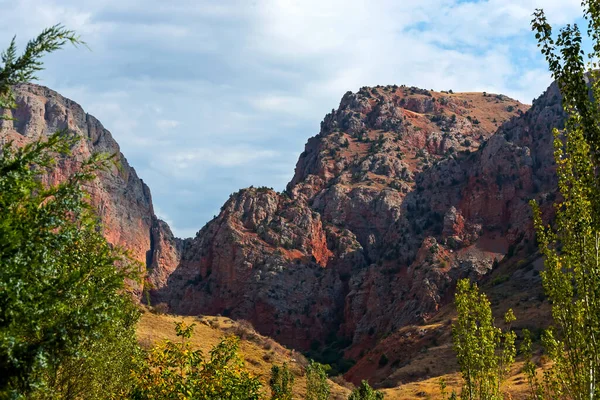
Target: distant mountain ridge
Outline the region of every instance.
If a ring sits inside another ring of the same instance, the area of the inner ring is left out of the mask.
[[[294,176],[282,194],[266,188],[244,188],[230,197],[216,217],[205,225],[193,239],[175,239],[167,224],[155,217],[149,190],[128,164],[110,133],[76,104],[41,86],[23,85],[16,88],[19,107],[15,112],[18,122],[1,122],[2,135],[24,142],[68,125],[87,139],[74,153],[74,161],[98,150],[117,152],[123,168],[98,177],[91,196],[102,218],[108,240],[126,247],[147,267],[147,287],[154,303],[165,302],[173,312],[183,314],[218,314],[251,321],[259,331],[299,350],[333,348],[359,363],[347,376],[354,381],[368,376],[365,355],[389,334],[414,324],[425,324],[450,300],[456,279],[466,276],[483,277],[501,262],[517,253],[525,257],[536,252],[528,200],[535,197],[550,217],[556,188],[551,128],[561,125],[564,117],[558,88],[554,84],[530,107],[500,94],[435,92],[406,86],[367,87],[344,95],[338,108],[324,117],[319,134],[309,139],[297,163]],[[75,168],[70,158],[60,163],[65,173]]]

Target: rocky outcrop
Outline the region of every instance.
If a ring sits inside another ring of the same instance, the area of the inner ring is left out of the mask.
[[[259,330],[293,346],[307,348],[309,344],[337,336],[352,344],[346,350],[346,357],[357,358],[363,348],[374,344],[382,334],[431,317],[445,300],[457,277],[485,275],[493,265],[530,233],[527,200],[541,190],[541,185],[552,185],[545,173],[536,178],[535,160],[547,149],[542,144],[532,146],[528,130],[532,120],[546,121],[538,106],[528,112],[528,107],[502,95],[440,93],[414,88],[392,86],[361,89],[358,93],[347,92],[338,108],[325,117],[319,134],[309,140],[297,164],[295,174],[283,194],[267,189],[247,189],[236,194],[223,206],[221,213],[184,246],[181,264],[170,277],[166,288],[155,295],[168,302],[174,311],[182,313],[221,313],[251,320]],[[552,169],[546,164],[540,170]]]
[[[22,145],[45,137],[63,129],[76,133],[83,139],[71,151],[70,156],[59,159],[59,168],[54,169],[53,175],[45,177],[49,183],[57,183],[63,180],[80,167],[81,163],[95,153],[115,154],[115,163],[108,171],[102,172],[85,188],[91,193],[91,202],[96,208],[102,223],[103,233],[110,243],[126,248],[134,259],[140,263],[140,269],[144,272],[147,265],[151,266],[151,280],[158,286],[165,282],[168,275],[178,264],[178,246],[167,225],[154,215],[150,190],[138,176],[121,152],[117,143],[97,119],[87,113],[76,103],[45,87],[29,84],[16,86],[14,90],[18,107],[14,110],[6,112],[15,120],[0,120],[0,134],[3,140]],[[152,254],[155,248],[158,254]]]
[[[3,122],[1,134],[19,141],[29,141],[65,126],[86,138],[70,158],[61,161],[61,173],[65,175],[96,150],[117,153],[121,166],[99,176],[90,191],[104,223],[105,234],[112,243],[124,245],[147,266],[147,283],[154,301],[167,303],[171,311],[183,314],[220,314],[251,321],[259,331],[296,348],[315,350],[336,342],[346,358],[359,359],[388,334],[431,319],[450,298],[457,278],[487,276],[506,255],[534,252],[529,199],[540,201],[546,215],[551,216],[555,187],[551,127],[560,126],[564,118],[556,85],[552,85],[530,108],[505,96],[482,93],[448,93],[398,86],[363,88],[356,93],[346,92],[338,108],[324,118],[319,134],[309,140],[297,163],[294,176],[282,194],[267,188],[247,188],[232,195],[215,218],[204,226],[193,239],[175,239],[167,225],[154,216],[149,190],[126,162],[109,132],[77,105],[38,85],[17,87],[19,105],[16,123]],[[356,367],[348,376],[357,381],[367,376]]]
[[[314,331],[323,333],[335,328],[335,324],[339,317],[335,314],[343,300],[343,286],[338,276],[326,268],[333,254],[328,247],[326,234],[319,214],[311,210],[305,203],[292,200],[287,196],[266,188],[249,188],[232,195],[216,218],[205,226],[194,239],[185,241],[181,263],[170,277],[166,289],[155,293],[159,301],[167,301],[175,312],[187,314],[220,314],[251,320],[260,331],[307,347],[315,336]]]

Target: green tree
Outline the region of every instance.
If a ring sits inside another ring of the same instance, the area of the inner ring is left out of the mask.
[[[179,321],[176,325],[176,332],[181,341],[177,342],[166,340],[149,351],[144,361],[139,364],[133,374],[135,388],[132,395],[133,399],[147,400],[156,399],[182,399],[209,400],[219,399],[228,400],[259,400],[261,384],[259,380],[247,372],[243,361],[239,355],[239,339],[234,336],[223,338],[210,352],[210,357],[206,359],[200,350],[194,350],[189,340],[193,332],[193,325],[188,325]]]
[[[271,377],[269,382],[271,390],[271,400],[292,400],[292,391],[295,377],[288,367],[287,363],[285,363],[280,367],[274,364],[271,369]]]
[[[43,185],[39,175],[55,169],[53,152],[65,153],[78,140],[62,132],[15,150],[10,143],[2,147],[0,159],[0,273],[0,396],[31,396],[35,393],[53,393],[54,397],[70,398],[91,396],[104,383],[94,380],[94,375],[115,374],[114,382],[126,380],[120,365],[120,373],[99,371],[103,368],[110,369],[120,363],[97,364],[103,352],[126,347],[133,353],[135,344],[135,324],[139,315],[130,296],[125,291],[124,280],[133,277],[130,259],[125,254],[107,243],[98,228],[97,219],[87,201],[81,185],[92,179],[102,157],[96,156],[84,163],[79,171],[60,184],[48,187]],[[67,369],[77,365],[95,370],[84,376],[73,369],[74,375],[70,378]],[[77,386],[85,390],[85,396],[79,393]]]
[[[461,395],[462,399],[494,400],[503,398],[500,386],[514,361],[516,350],[514,344],[516,334],[510,329],[510,324],[516,319],[510,309],[505,316],[505,322],[509,325],[509,329],[505,332],[495,326],[489,301],[486,295],[480,292],[476,284],[471,284],[468,278],[458,281],[455,301],[458,317],[452,328],[453,342],[464,383]]]
[[[519,350],[525,361],[522,372],[526,375],[530,390],[529,397],[531,399],[542,399],[545,397],[544,392],[545,388],[540,382],[538,377],[536,365],[532,360],[532,345],[531,332],[527,329],[523,329],[522,333],[523,335],[523,339]]]
[[[16,38],[13,37],[7,49],[2,53],[0,57],[2,64],[0,71],[0,110],[16,108],[14,95],[10,86],[21,83],[25,83],[37,80],[36,73],[44,69],[41,59],[45,54],[58,50],[68,42],[74,45],[85,44],[73,31],[65,29],[62,25],[56,25],[46,29],[34,39],[28,42],[24,52],[21,56],[17,56]],[[0,120],[7,118],[0,116]]]
[[[563,130],[554,129],[554,154],[557,166],[558,186],[562,199],[555,204],[556,217],[552,226],[544,224],[539,206],[532,201],[535,225],[540,249],[545,257],[545,270],[541,275],[545,292],[551,304],[554,324],[543,336],[543,344],[553,364],[545,373],[543,390],[536,393],[536,398],[587,399],[599,398],[598,374],[600,366],[600,177],[598,170],[600,151],[600,112],[597,101],[600,95],[598,60],[600,53],[600,4],[596,1],[582,0],[583,14],[587,24],[587,34],[593,45],[587,62],[582,46],[583,37],[577,25],[567,25],[555,36],[542,10],[536,10],[532,24],[538,44],[561,91],[564,110],[568,116]]]
[[[41,177],[56,170],[55,155],[66,156],[79,139],[67,132],[59,132],[47,138],[17,149],[9,143],[0,148],[0,273],[0,398],[22,398],[93,399],[115,397],[128,390],[129,371],[136,350],[135,327],[139,314],[124,285],[125,278],[133,278],[130,260],[125,253],[107,243],[101,234],[97,219],[87,200],[83,186],[94,178],[94,174],[107,165],[109,157],[97,154],[82,164],[80,170],[55,186],[43,185]],[[58,25],[45,30],[27,45],[24,53],[17,57],[15,39],[1,56],[0,81],[0,115],[7,120],[5,110],[15,106],[11,85],[35,80],[35,73],[42,69],[41,56],[58,49],[67,42],[81,43],[74,33]]]
[[[330,387],[327,381],[327,371],[328,367],[311,360],[306,369],[307,387],[306,400],[328,400],[330,395]]]
[[[113,323],[105,327],[101,332],[101,336],[88,341],[80,347],[79,352],[74,356],[63,358],[57,368],[46,373],[47,379],[53,398],[72,399],[108,399],[123,398],[131,389],[131,371],[136,365],[139,349],[135,334],[135,329],[138,316],[138,310],[128,303],[130,319],[114,319]],[[42,391],[40,397],[45,398],[52,397]]]
[[[439,379],[439,383],[441,398],[445,400],[456,400],[457,396],[455,390],[451,390],[453,391],[448,395],[446,379],[443,377]]]
[[[360,385],[360,386],[353,390],[348,399],[349,400],[381,400],[385,397],[382,392],[374,390],[368,383],[367,381],[363,380]]]

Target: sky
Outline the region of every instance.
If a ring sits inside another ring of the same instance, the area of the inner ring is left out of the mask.
[[[293,175],[296,162],[308,138],[317,134],[323,116],[337,106],[344,93],[365,86],[401,84],[435,90],[480,91],[505,94],[528,104],[552,82],[529,27],[533,9],[543,7],[551,23],[559,26],[575,21],[581,15],[580,0],[123,0],[0,0],[0,48],[6,48],[14,34],[21,48],[44,28],[59,23],[78,32],[89,48],[67,48],[45,58],[46,70],[40,74],[40,83],[79,103],[87,112],[97,117],[116,139],[129,162],[151,189],[156,214],[168,223],[178,237],[193,237],[219,210],[231,193],[250,185],[272,187],[280,192]]]

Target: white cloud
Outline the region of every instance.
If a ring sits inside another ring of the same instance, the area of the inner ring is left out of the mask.
[[[165,159],[167,163],[172,164],[175,169],[182,170],[187,170],[204,167],[239,167],[256,160],[265,161],[276,156],[277,152],[269,150],[254,149],[245,147],[229,148],[218,146],[216,147],[205,147],[182,151],[172,154],[167,155]]]
[[[176,128],[180,125],[180,122],[176,120],[162,119],[160,119],[156,121],[156,125],[159,129],[164,131],[169,130]]]
[[[17,33],[20,45],[44,28],[59,22],[78,31],[93,51],[69,49],[48,57],[43,83],[76,101],[111,130],[125,155],[152,189],[156,208],[173,223],[174,231],[181,236],[197,231],[232,192],[248,184],[271,186],[282,189],[307,138],[317,133],[322,116],[338,104],[344,92],[375,84],[404,84],[439,90],[502,92],[526,102],[539,95],[551,81],[528,26],[535,7],[543,7],[553,25],[574,21],[581,13],[579,0],[491,0],[469,1],[447,0],[250,0],[179,0],[173,3],[156,0],[0,0],[0,46]]]

